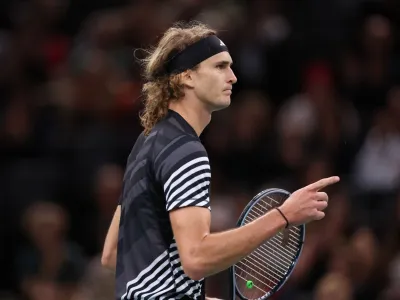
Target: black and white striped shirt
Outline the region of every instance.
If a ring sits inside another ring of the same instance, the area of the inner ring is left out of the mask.
[[[137,299],[204,299],[204,279],[197,281],[192,280],[184,273],[170,223],[169,216],[169,211],[189,206],[197,206],[210,209],[209,198],[209,193],[211,174],[207,153],[192,127],[177,113],[171,110],[165,118],[157,124],[147,137],[140,135],[129,156],[124,178],[123,192],[121,199],[121,219],[119,233],[116,276],[116,299],[124,300]]]

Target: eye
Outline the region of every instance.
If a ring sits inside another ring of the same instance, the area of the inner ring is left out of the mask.
[[[224,65],[222,64],[220,64],[215,67],[218,69],[223,69],[224,67]]]

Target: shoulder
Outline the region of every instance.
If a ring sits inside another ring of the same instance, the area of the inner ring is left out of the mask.
[[[153,162],[155,173],[158,178],[168,176],[179,169],[184,167],[195,166],[199,164],[209,164],[208,155],[205,148],[199,139],[188,134],[181,134],[170,138],[170,139],[157,138],[155,143],[159,144],[154,148],[158,148],[153,157]]]
[[[156,125],[150,134],[154,136],[153,146],[154,162],[157,165],[162,162],[168,160],[173,160],[183,156],[189,155],[197,152],[201,152],[205,155],[207,155],[205,148],[198,137],[186,132],[177,126],[167,120],[165,120]]]

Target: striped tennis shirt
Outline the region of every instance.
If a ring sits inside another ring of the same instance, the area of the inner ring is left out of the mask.
[[[169,110],[167,116],[155,126],[148,136],[140,135],[129,156],[124,177],[123,191],[121,197],[121,216],[117,256],[116,279],[116,299],[124,300],[133,299],[204,299],[204,279],[197,281],[192,280],[184,273],[169,218],[169,212],[175,209],[191,206],[196,206],[210,209],[209,193],[211,174],[207,152],[193,128],[176,112]]]

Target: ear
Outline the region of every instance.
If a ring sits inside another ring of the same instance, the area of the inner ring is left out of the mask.
[[[184,85],[189,88],[194,88],[194,80],[193,75],[194,75],[192,70],[188,70],[180,74],[181,78],[180,79],[183,85]]]

